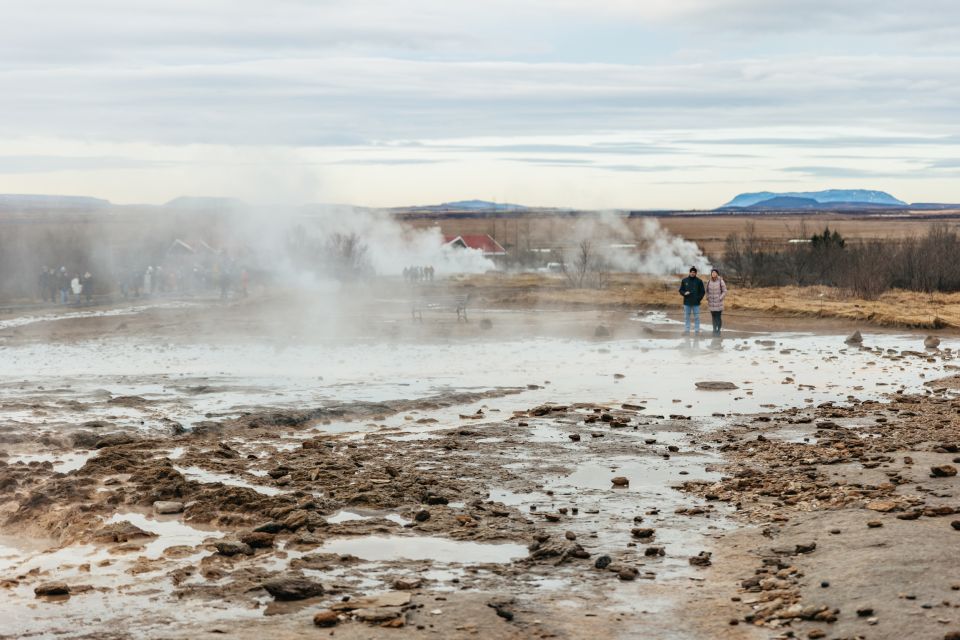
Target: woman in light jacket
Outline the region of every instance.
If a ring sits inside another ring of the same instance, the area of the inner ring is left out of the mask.
[[[706,293],[708,308],[712,316],[713,330],[713,336],[719,336],[722,328],[722,313],[724,306],[724,302],[727,292],[727,287],[720,273],[717,269],[712,269],[710,277],[706,284]]]

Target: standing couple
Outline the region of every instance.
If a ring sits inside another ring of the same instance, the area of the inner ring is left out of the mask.
[[[727,287],[718,270],[712,268],[710,278],[706,284],[698,277],[698,271],[696,267],[691,267],[688,276],[681,281],[679,292],[683,298],[684,310],[684,335],[690,335],[691,314],[694,318],[696,335],[700,335],[700,305],[704,297],[707,297],[708,308],[711,313],[713,325],[713,336],[719,336],[722,328],[722,321],[721,317],[727,292]]]

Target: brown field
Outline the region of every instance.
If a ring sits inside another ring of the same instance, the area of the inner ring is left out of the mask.
[[[725,240],[729,234],[744,230],[747,224],[753,223],[760,236],[775,241],[784,241],[801,236],[800,230],[805,226],[808,235],[827,226],[838,231],[845,237],[853,240],[893,239],[923,235],[934,224],[943,224],[960,229],[960,212],[952,211],[906,217],[884,218],[851,214],[818,213],[804,216],[771,214],[735,216],[731,215],[677,215],[657,217],[658,222],[670,232],[698,243],[710,257],[722,254]],[[559,246],[563,244],[571,226],[571,219],[566,216],[534,215],[520,218],[504,217],[470,218],[439,217],[408,220],[409,224],[418,227],[439,226],[444,234],[451,235],[486,233],[497,239],[508,251],[515,247],[528,248]],[[639,232],[646,218],[635,217],[624,221],[632,231]]]
[[[960,293],[946,294],[928,294],[897,290],[882,295],[876,300],[867,301],[853,298],[836,288],[814,286],[738,289],[732,286],[725,306],[725,316],[747,324],[755,324],[761,318],[834,318],[877,326],[937,329],[945,328],[960,329]],[[463,276],[458,281],[459,286],[471,291],[474,297],[494,306],[537,308],[563,308],[572,307],[622,309],[651,308],[680,309],[680,302],[675,281],[627,274],[613,274],[604,289],[572,289],[560,276],[535,274]]]

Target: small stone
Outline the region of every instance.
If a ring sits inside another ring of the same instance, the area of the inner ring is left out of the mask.
[[[401,591],[406,591],[416,589],[421,586],[422,582],[419,578],[413,578],[405,579],[401,578],[394,581],[392,585],[393,589]]]
[[[932,335],[928,335],[924,340],[924,344],[925,348],[931,349],[935,349],[939,347],[941,342],[939,338]]]
[[[867,509],[879,512],[890,512],[898,507],[898,503],[892,500],[875,500],[866,505]]]
[[[43,583],[34,588],[34,592],[37,597],[69,595],[70,593],[70,587],[64,582],[57,581],[55,582],[51,582]]]
[[[819,639],[826,637],[826,633],[822,630],[818,629],[812,629],[807,635],[808,638],[812,640]]]
[[[276,599],[285,601],[300,600],[324,594],[324,588],[321,583],[296,575],[282,576],[265,581],[261,585]]]
[[[596,559],[594,566],[598,569],[605,569],[611,564],[612,560],[609,555],[602,555]]]
[[[956,530],[960,531],[960,520],[953,520],[955,521],[951,521],[951,527],[955,530]]]
[[[253,548],[268,548],[273,546],[274,542],[274,536],[268,533],[255,531],[244,534],[240,537],[240,541],[248,545]]]
[[[654,537],[655,533],[655,529],[651,528],[633,528],[631,531],[632,536],[636,538],[643,539],[648,539]]]
[[[883,527],[883,523],[881,521],[873,520],[867,522],[867,526],[870,528],[878,528]]]
[[[615,486],[629,486],[629,479],[623,476],[619,476],[612,478],[611,482]]]
[[[174,501],[155,501],[153,504],[154,511],[159,514],[174,514],[181,513],[184,509],[184,505],[182,502]]]
[[[430,519],[430,512],[424,509],[417,512],[414,517],[414,520],[418,522],[424,522]]]
[[[340,620],[337,612],[327,610],[329,611],[323,611],[316,614],[313,619],[314,624],[319,627],[332,627],[337,625]]]
[[[639,573],[637,569],[632,567],[625,567],[618,572],[618,579],[625,581],[631,581],[635,580]]]
[[[665,548],[662,546],[652,546],[645,548],[644,553],[645,557],[656,557],[665,555]]]
[[[696,388],[703,390],[735,390],[739,388],[736,384],[726,381],[702,381],[695,383]]]
[[[948,465],[932,466],[930,477],[952,477],[957,475],[957,468],[952,465],[946,464]]]
[[[353,615],[357,619],[365,622],[378,624],[395,619],[401,615],[401,609],[393,607],[375,607],[356,610]]]
[[[231,541],[218,541],[214,545],[219,553],[226,556],[232,556],[240,554],[247,555],[253,555],[253,550],[248,544],[238,541]]]
[[[823,588],[829,588],[830,586],[830,582],[828,581],[821,581],[820,585],[822,589]]]
[[[566,531],[564,535],[567,540],[571,540],[572,541],[577,539],[577,537],[575,533],[571,531]]]
[[[809,542],[795,545],[795,553],[799,554],[803,554],[812,553],[816,548],[816,542]]]
[[[698,555],[689,558],[689,564],[693,566],[710,566],[712,563],[711,559],[712,553],[705,551],[701,551]]]
[[[858,345],[863,343],[863,338],[860,331],[858,329],[846,339],[845,344]]]
[[[578,442],[581,440],[581,436],[578,434],[571,434],[568,436],[571,441]]]
[[[856,610],[857,617],[871,617],[874,613],[874,609],[871,607],[861,607]]]

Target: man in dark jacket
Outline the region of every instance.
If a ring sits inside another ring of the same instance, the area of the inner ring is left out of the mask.
[[[689,271],[689,275],[681,281],[679,292],[683,298],[684,312],[684,335],[690,335],[691,313],[695,321],[695,331],[698,336],[700,333],[700,304],[705,295],[705,288],[703,283],[698,277],[696,267],[691,267]]]

